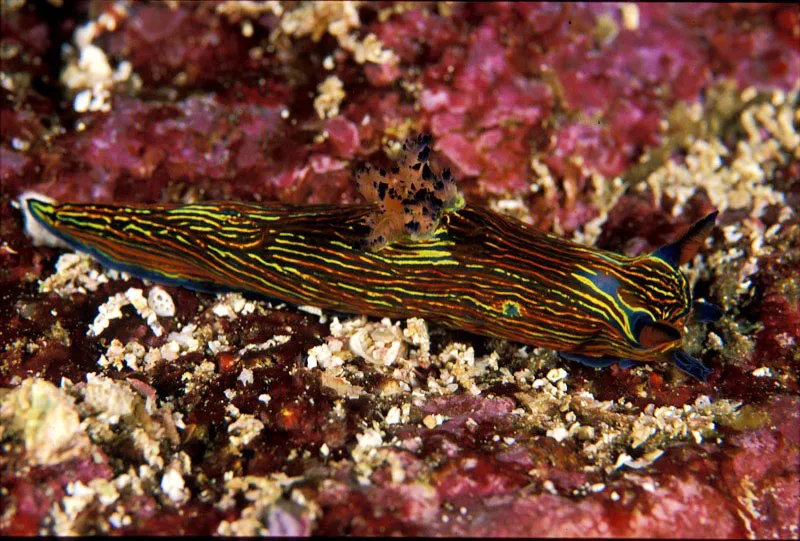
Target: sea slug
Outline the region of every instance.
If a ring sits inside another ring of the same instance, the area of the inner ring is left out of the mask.
[[[680,239],[645,256],[631,257],[580,245],[480,207],[465,204],[448,169],[437,175],[430,166],[431,139],[423,135],[404,144],[405,158],[388,170],[366,167],[357,172],[356,181],[367,202],[363,204],[303,206],[223,202],[182,205],[106,205],[57,203],[32,193],[19,198],[28,229],[43,228],[63,244],[92,255],[105,265],[159,282],[210,291],[233,290],[252,291],[290,302],[353,313],[393,317],[415,316],[476,333],[556,349],[563,357],[599,367],[619,361],[626,365],[668,358],[693,377],[704,381],[710,370],[681,350],[682,330],[689,316],[702,321],[718,320],[722,311],[710,304],[692,301],[690,285],[678,266],[692,259],[715,223],[716,211],[698,222]]]

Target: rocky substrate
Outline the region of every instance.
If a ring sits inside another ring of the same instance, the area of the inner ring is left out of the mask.
[[[0,93],[0,531],[4,534],[274,534],[798,537],[800,498],[800,347],[800,112],[800,12],[789,5],[548,4],[173,2],[2,2]],[[687,270],[698,296],[725,307],[721,321],[689,329],[685,348],[714,370],[707,383],[696,382],[666,364],[598,370],[561,361],[553,352],[434,326],[417,317],[394,321],[331,313],[236,293],[213,295],[153,284],[102,268],[88,256],[33,246],[11,202],[29,188],[60,200],[129,203],[224,200],[341,203],[359,201],[352,170],[367,162],[383,167],[399,155],[403,138],[424,131],[434,135],[436,166],[451,168],[466,199],[584,243],[636,256],[658,248],[715,207],[720,225]]]

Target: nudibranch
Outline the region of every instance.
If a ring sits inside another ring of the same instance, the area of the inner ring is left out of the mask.
[[[625,366],[667,358],[693,377],[704,381],[710,370],[681,350],[682,332],[688,319],[713,321],[722,315],[715,305],[692,301],[690,285],[678,266],[692,259],[715,224],[716,211],[699,221],[680,239],[645,256],[630,257],[574,243],[476,205],[466,205],[449,170],[436,174],[430,165],[431,137],[423,135],[404,144],[405,157],[388,170],[366,167],[356,173],[357,184],[367,203],[342,205],[258,205],[235,202],[141,205],[60,204],[36,194],[24,194],[19,201],[28,229],[42,228],[61,244],[91,254],[103,264],[154,281],[208,291],[238,290],[255,292],[285,301],[344,312],[398,318],[415,316],[475,333],[553,349],[566,358],[601,368],[617,361]]]

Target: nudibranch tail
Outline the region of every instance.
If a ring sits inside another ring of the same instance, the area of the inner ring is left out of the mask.
[[[159,282],[212,291],[236,290],[253,292],[296,304],[310,304],[325,309],[384,317],[423,317],[430,321],[480,334],[555,349],[568,359],[599,367],[617,362],[624,367],[666,358],[697,379],[705,379],[710,371],[681,350],[683,324],[690,315],[697,321],[714,321],[722,314],[714,305],[692,300],[689,282],[677,267],[692,259],[715,224],[715,212],[695,224],[685,236],[647,256],[629,257],[570,242],[479,206],[465,205],[449,170],[436,173],[431,165],[431,136],[421,136],[404,144],[405,158],[387,170],[367,167],[356,173],[356,182],[367,203],[346,205],[260,205],[232,202],[202,203],[186,205],[110,205],[61,203],[30,195],[19,200],[27,225],[50,235],[50,242],[90,253],[104,265]]]
[[[57,248],[69,248],[72,246],[63,240],[53,228],[49,226],[43,218],[44,209],[53,207],[58,204],[55,200],[42,194],[32,191],[28,191],[21,194],[17,200],[11,203],[22,212],[24,229],[31,239],[34,246],[47,246]],[[35,212],[34,209],[42,209],[39,213]]]
[[[122,207],[111,207],[112,212],[98,220],[96,213],[99,207],[88,205],[60,204],[50,198],[34,193],[26,193],[20,200],[19,206],[23,212],[26,230],[33,239],[35,245],[41,245],[74,249],[89,254],[106,267],[138,277],[166,284],[179,286],[194,290],[212,293],[226,290],[209,276],[192,276],[190,272],[183,272],[175,268],[170,272],[165,271],[163,266],[148,257],[147,243],[133,243],[128,247],[113,236],[102,237],[103,227],[112,223],[110,216]],[[156,245],[151,248],[153,252],[164,249]],[[182,259],[172,258],[178,265]],[[134,207],[125,207],[130,211]],[[167,257],[172,257],[166,252]]]

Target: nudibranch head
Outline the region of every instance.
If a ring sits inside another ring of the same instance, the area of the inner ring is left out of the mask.
[[[702,322],[717,321],[722,315],[722,310],[711,304],[693,300],[690,286],[687,279],[678,268],[693,259],[704,241],[715,225],[718,212],[714,211],[696,223],[677,241],[662,247],[651,255],[641,259],[638,264],[644,267],[657,282],[647,289],[652,301],[653,320],[644,322],[638,331],[637,340],[641,346],[668,357],[680,368],[700,380],[704,380],[711,371],[681,349],[683,331],[689,315],[693,315],[694,320]]]
[[[579,270],[571,275],[579,284],[582,298],[588,300],[595,306],[601,306],[604,314],[603,322],[613,330],[600,341],[601,349],[590,342],[585,346],[575,347],[568,357],[595,366],[604,366],[616,359],[645,362],[660,359],[670,359],[682,369],[702,381],[710,371],[681,350],[686,323],[691,313],[697,321],[714,321],[722,315],[721,310],[707,303],[693,302],[690,283],[679,267],[695,256],[703,240],[713,227],[716,213],[712,213],[690,228],[689,232],[676,242],[663,247],[652,254],[632,259],[606,254],[596,254],[594,263],[579,265]],[[610,260],[616,263],[609,266]]]
[[[637,339],[643,346],[649,343],[646,337],[642,340],[641,333],[647,324],[659,321],[682,329],[691,308],[691,289],[688,281],[684,274],[659,258],[649,255],[634,261],[629,267],[629,272],[635,272],[639,279],[628,281],[618,291],[620,302],[635,313],[649,316],[645,318],[641,318],[637,330]]]

